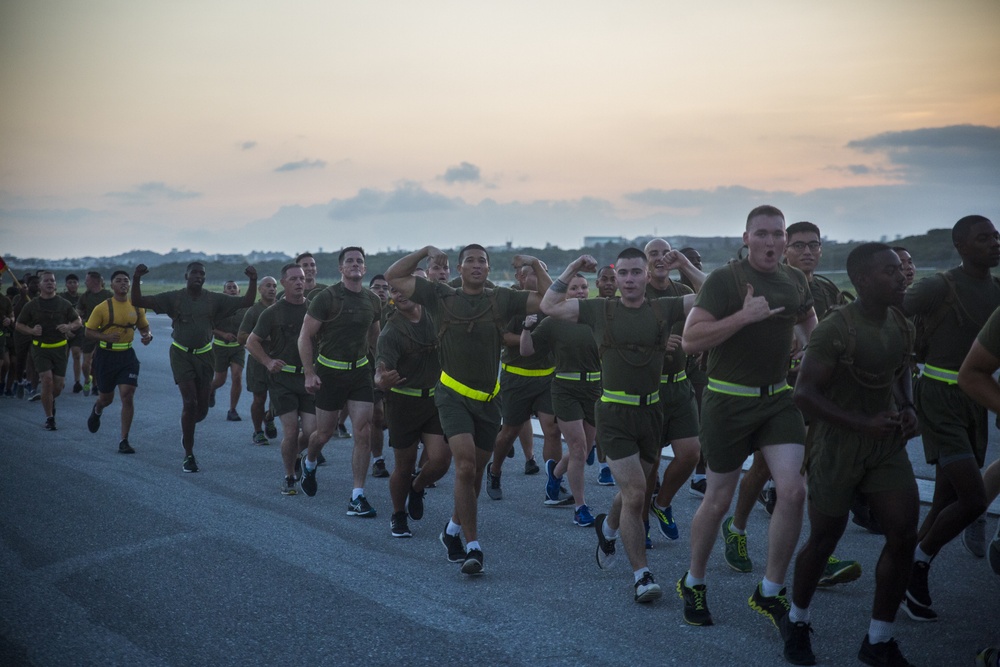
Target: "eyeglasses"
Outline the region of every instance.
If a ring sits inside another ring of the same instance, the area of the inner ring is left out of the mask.
[[[819,250],[822,244],[818,241],[808,242],[808,243],[799,241],[792,243],[788,246],[796,251],[801,252],[807,248],[811,251],[815,251]]]

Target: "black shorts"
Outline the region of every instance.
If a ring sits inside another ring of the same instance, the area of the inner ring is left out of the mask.
[[[373,403],[373,384],[372,375],[367,365],[351,370],[343,370],[329,369],[321,366],[318,372],[322,385],[316,394],[315,407],[327,411],[335,411],[341,409],[350,401]]]
[[[92,375],[97,386],[98,391],[103,394],[112,393],[119,385],[127,385],[136,386],[140,367],[140,363],[133,348],[115,351],[98,348],[94,353],[92,365]]]
[[[417,444],[423,434],[443,435],[443,431],[433,396],[423,397],[410,396],[390,391],[385,394],[385,410],[389,433],[389,443],[392,448],[405,449]]]

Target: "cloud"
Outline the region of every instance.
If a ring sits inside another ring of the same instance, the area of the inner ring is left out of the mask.
[[[914,184],[938,184],[965,185],[972,183],[995,186],[1000,169],[1000,127],[969,125],[950,126],[884,133],[849,142],[846,147],[868,154],[882,154],[895,167],[899,178],[904,182]]]
[[[253,149],[257,146],[257,142],[252,140],[248,141],[245,141],[240,144],[240,148],[245,151]]]
[[[322,160],[312,160],[304,159],[298,161],[285,163],[274,170],[276,172],[287,172],[305,169],[320,169],[325,168],[326,162]]]
[[[473,164],[463,161],[457,166],[448,167],[443,175],[437,178],[450,184],[457,183],[475,183],[481,180],[480,168]]]
[[[766,191],[750,189],[742,186],[723,186],[712,189],[695,190],[685,189],[649,189],[624,195],[624,199],[649,206],[676,209],[694,209],[738,203],[742,205],[750,202],[752,207],[780,197],[785,197],[791,193],[776,191]]]
[[[418,183],[406,181],[390,191],[384,191],[373,189],[361,189],[355,197],[332,204],[329,213],[330,218],[338,220],[353,220],[378,215],[408,214],[418,212],[443,211],[455,209],[459,200],[453,200],[443,195],[425,190]]]
[[[138,185],[127,191],[108,192],[103,196],[119,200],[130,205],[151,205],[156,202],[164,200],[177,201],[195,199],[203,195],[199,192],[187,191],[169,187],[164,182],[147,182]]]

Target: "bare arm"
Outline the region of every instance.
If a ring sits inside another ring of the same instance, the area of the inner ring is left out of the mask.
[[[375,321],[370,326],[367,334],[368,340],[368,347],[374,356],[379,335],[381,330],[379,321]]]
[[[565,287],[575,274],[582,271],[593,272],[596,268],[597,264],[595,259],[588,255],[582,255],[567,266],[557,280],[561,282],[562,289],[555,291],[550,288],[543,294],[539,304],[539,309],[545,314],[558,319],[577,322],[579,315],[579,299],[565,299]]]
[[[249,282],[247,291],[243,298],[243,307],[248,308],[252,306],[256,300],[257,292],[256,286],[257,282],[257,271],[253,265],[246,267],[245,274],[249,278]]]
[[[135,307],[140,308],[153,309],[155,305],[151,299],[142,296],[141,289],[141,278],[145,275],[149,273],[148,267],[144,264],[139,264],[136,268],[133,275],[131,285],[131,302]]]
[[[817,319],[814,310],[811,309],[809,312],[799,319],[793,329],[793,334],[800,350],[804,350],[808,343],[810,337],[817,324]]]
[[[263,348],[262,339],[251,332],[247,337],[245,345],[248,352],[271,373],[280,372],[284,364],[283,360],[273,358],[268,355]]]
[[[518,337],[517,345],[521,356],[532,356],[535,352],[535,347],[532,340],[531,334],[531,330],[537,322],[538,318],[537,314],[531,314],[526,317],[524,323],[524,327]],[[504,335],[506,339],[507,334]]]
[[[313,340],[320,328],[321,322],[306,313],[297,343],[300,356],[303,366],[306,388],[311,393],[315,393],[320,387],[320,380],[315,371],[314,345]]]
[[[447,255],[433,246],[427,246],[401,258],[395,262],[385,271],[384,275],[387,281],[407,298],[413,295],[416,282],[413,273],[419,266],[420,262],[425,258],[431,258],[431,263],[447,263]]]
[[[669,270],[676,269],[690,281],[695,292],[699,292],[706,277],[705,273],[694,266],[686,256],[677,250],[672,250],[665,255],[666,264]]]
[[[706,310],[696,306],[691,309],[686,321],[683,334],[683,349],[688,354],[695,354],[708,350],[721,344],[745,326],[768,318],[783,311],[784,307],[770,309],[765,297],[755,297],[752,284],[748,284],[743,308],[719,320]]]
[[[551,278],[547,272],[547,268],[545,264],[537,258],[532,256],[518,254],[513,259],[513,264],[515,272],[522,266],[531,264],[536,277],[537,283],[536,291],[530,292],[528,296],[527,309],[527,313],[532,314],[539,312],[542,295],[546,293],[552,283]],[[516,342],[511,345],[519,344]]]
[[[1000,384],[993,378],[993,374],[1000,366],[1000,360],[992,354],[976,339],[961,366],[958,376],[958,386],[979,404],[994,412],[1000,412]]]

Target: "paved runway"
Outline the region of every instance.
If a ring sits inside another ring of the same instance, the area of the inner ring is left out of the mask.
[[[412,523],[413,539],[392,539],[387,479],[369,479],[366,494],[380,515],[367,520],[344,515],[350,493],[349,440],[333,440],[324,451],[330,464],[319,469],[317,496],[281,497],[278,446],[252,447],[247,396],[239,403],[244,422],[225,421],[226,388],[220,390],[219,405],[198,428],[196,451],[201,473],[181,473],[180,402],[167,365],[168,320],[153,316],[154,344],[138,351],[143,364],[131,441],[138,454],[117,455],[117,403],[106,410],[101,432],[92,436],[84,425],[93,399],[67,394],[58,401],[58,432],[45,432],[41,404],[0,400],[0,665],[420,665],[783,665],[777,630],[747,607],[747,599],[762,573],[768,517],[757,507],[748,526],[755,574],[737,574],[727,567],[718,548],[709,567],[709,603],[717,624],[707,629],[685,626],[673,585],[687,568],[687,528],[699,501],[683,489],[673,504],[682,539],[672,543],[654,533],[649,565],[666,593],[660,601],[646,607],[632,602],[632,578],[623,555],[612,572],[596,568],[594,531],[573,526],[571,510],[543,507],[544,476],[523,476],[521,453],[504,467],[504,501],[480,500],[480,520],[486,575],[468,579],[449,563],[437,538],[451,510],[451,474],[428,493],[425,519]],[[905,654],[919,666],[971,665],[980,645],[1000,644],[1000,577],[954,542],[935,560],[930,587],[940,622],[920,625],[901,615],[895,633]],[[868,626],[874,570],[882,540],[850,524],[837,554],[860,561],[865,571],[860,581],[818,592],[813,605],[813,646],[821,665],[851,665]],[[587,468],[588,500],[595,513],[607,510],[615,489],[596,486],[597,468]]]

